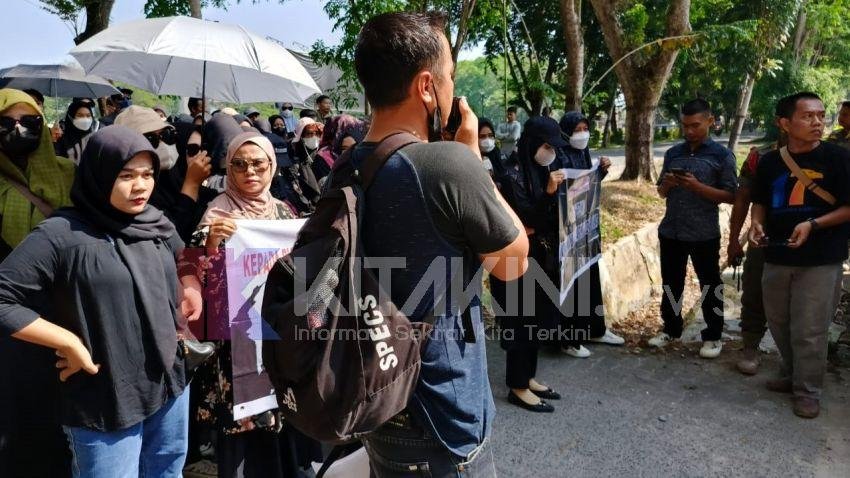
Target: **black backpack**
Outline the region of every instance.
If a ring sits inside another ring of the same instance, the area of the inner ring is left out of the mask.
[[[279,340],[264,340],[263,345],[263,362],[277,393],[280,412],[296,429],[317,440],[337,444],[348,443],[376,429],[406,407],[417,384],[420,368],[420,351],[432,322],[411,322],[381,290],[374,274],[362,265],[363,249],[360,235],[365,192],[378,171],[397,150],[420,140],[407,133],[398,133],[385,138],[358,171],[345,153],[328,178],[329,183],[313,214],[301,230],[292,252],[277,261],[268,275],[262,309],[263,318],[279,336]]]

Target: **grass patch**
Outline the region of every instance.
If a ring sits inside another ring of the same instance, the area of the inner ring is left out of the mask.
[[[601,220],[601,232],[604,251],[620,239],[633,233],[648,223],[656,222],[662,219],[665,209],[665,201],[658,196],[655,185],[644,181],[608,181],[602,183]]]

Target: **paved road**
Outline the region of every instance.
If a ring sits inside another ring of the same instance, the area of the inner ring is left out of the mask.
[[[538,376],[564,395],[553,414],[532,414],[507,403],[504,381],[504,353],[494,340],[488,346],[491,380],[498,411],[493,441],[498,470],[502,477],[679,476],[791,476],[850,477],[850,384],[846,381],[850,369],[833,367],[828,376],[821,417],[807,421],[793,416],[788,396],[765,391],[762,383],[778,371],[778,356],[774,353],[765,355],[766,363],[758,377],[743,377],[733,369],[737,353],[728,342],[722,356],[714,362],[698,358],[698,342],[664,352],[625,349],[599,345],[592,347],[594,355],[582,361],[548,352],[541,353]]]
[[[625,167],[625,153],[623,147],[593,150],[591,154],[595,157],[600,156],[606,156],[610,158],[612,162],[612,166],[606,180],[616,180],[622,173]],[[654,157],[659,168],[663,160],[664,154],[677,142],[657,142],[653,144]],[[762,137],[762,134],[750,134],[746,133],[741,136],[741,142],[745,142]],[[718,142],[724,145],[728,142],[728,136],[719,137],[711,136]]]

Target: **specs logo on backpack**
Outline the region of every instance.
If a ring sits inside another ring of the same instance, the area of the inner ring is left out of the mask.
[[[388,346],[385,340],[390,337],[390,332],[382,314],[377,308],[377,301],[373,295],[368,295],[364,298],[358,300],[358,309],[363,312],[362,317],[367,327],[369,327],[369,335],[374,344],[379,357],[381,357],[380,364],[381,371],[386,371],[397,366],[398,360],[395,354],[393,346]]]

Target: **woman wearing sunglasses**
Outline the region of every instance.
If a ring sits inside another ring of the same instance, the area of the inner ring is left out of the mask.
[[[0,89],[0,260],[5,259],[23,240],[32,229],[50,214],[49,210],[70,205],[70,191],[74,175],[74,163],[55,155],[49,130],[44,124],[41,111],[31,96],[16,89]],[[0,476],[66,476],[70,469],[70,458],[55,407],[59,384],[51,368],[56,359],[52,351],[0,335],[0,440]],[[34,205],[32,197],[44,203],[42,208]]]
[[[198,421],[217,428],[216,452],[219,476],[258,476],[281,477],[299,476],[283,454],[294,442],[294,431],[287,428],[282,434],[283,423],[276,412],[267,412],[238,421],[233,421],[233,359],[231,341],[220,341],[213,359],[198,368],[194,379],[203,398],[197,412]],[[282,220],[296,217],[287,205],[270,194],[270,189],[277,166],[273,146],[267,138],[259,133],[250,131],[239,134],[229,143],[226,159],[226,189],[209,206],[198,231],[193,238],[192,245],[205,248],[207,257],[201,258],[207,290],[216,290],[216,280],[224,254],[220,254],[225,242],[236,230],[235,219]],[[207,328],[220,336],[230,336],[229,330],[215,327],[227,319],[214,320]],[[213,315],[218,308],[217,296],[207,298],[208,309]],[[308,442],[313,447],[318,451],[318,443]],[[318,460],[320,456],[307,457]]]

